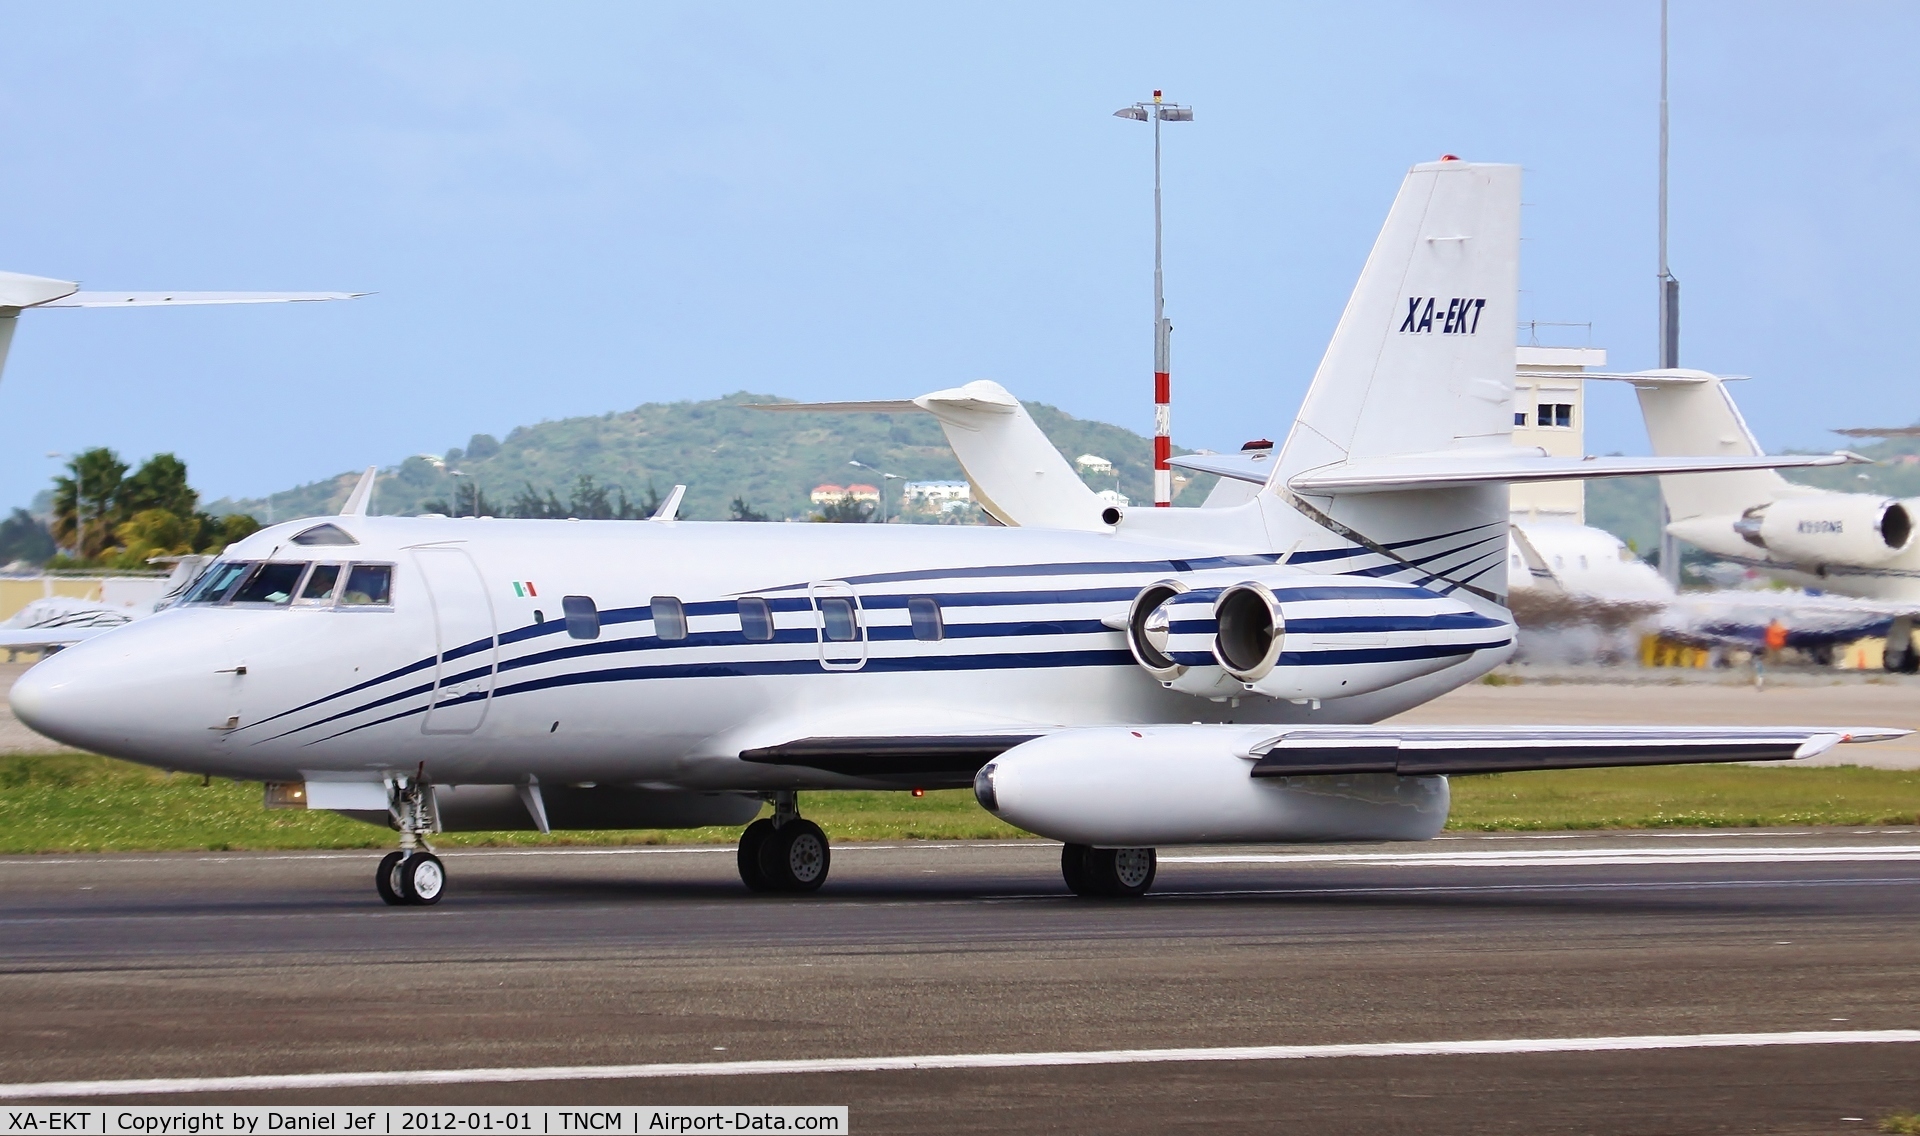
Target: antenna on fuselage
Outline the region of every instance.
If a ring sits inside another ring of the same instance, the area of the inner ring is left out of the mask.
[[[366,516],[377,476],[377,467],[368,467],[362,475],[340,511],[339,516]]]

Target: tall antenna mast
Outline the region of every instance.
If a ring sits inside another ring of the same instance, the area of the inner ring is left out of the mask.
[[[1192,107],[1163,102],[1162,91],[1154,90],[1152,103],[1135,103],[1114,113],[1116,117],[1152,123],[1154,136],[1154,391],[1155,415],[1153,482],[1154,506],[1170,508],[1172,481],[1170,427],[1170,351],[1171,322],[1165,318],[1162,272],[1161,181],[1161,122],[1192,122]]]
[[[1668,0],[1660,0],[1660,74],[1658,184],[1658,366],[1664,369],[1678,368],[1679,364],[1679,284],[1670,271],[1668,260],[1668,154],[1669,146],[1668,91]],[[1680,584],[1679,558],[1676,539],[1666,530],[1672,516],[1662,503],[1659,566],[1662,577],[1676,590]]]

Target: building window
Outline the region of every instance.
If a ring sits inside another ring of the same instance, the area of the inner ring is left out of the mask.
[[[852,642],[859,638],[859,629],[853,601],[846,597],[821,597],[816,601],[821,614],[823,635],[828,642]]]
[[[908,599],[908,608],[914,639],[930,643],[944,639],[944,627],[940,608],[934,599],[927,597],[916,597]]]
[[[571,595],[563,597],[563,611],[567,633],[572,638],[586,640],[596,639],[600,631],[600,620],[596,605],[590,597]]]
[[[687,638],[687,625],[683,604],[676,596],[653,596],[650,605],[656,637],[664,641],[678,641]]]
[[[737,607],[743,636],[749,641],[766,642],[774,639],[774,629],[771,611],[766,600],[755,596],[739,599]]]
[[[1524,427],[1528,425],[1527,416],[1524,411],[1515,411],[1513,417],[1513,425],[1517,427]]]
[[[1571,428],[1573,424],[1573,408],[1571,404],[1538,404],[1536,422],[1541,427]]]

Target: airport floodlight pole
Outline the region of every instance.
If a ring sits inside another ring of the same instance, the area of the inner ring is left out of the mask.
[[[877,513],[879,517],[879,523],[886,523],[885,481],[889,480],[903,480],[903,475],[887,473],[857,460],[850,460],[848,465],[868,470],[876,474],[881,478],[881,483],[878,488],[880,497]]]
[[[1115,117],[1152,123],[1154,151],[1154,391],[1155,415],[1153,482],[1154,506],[1170,508],[1172,492],[1170,425],[1170,323],[1164,316],[1162,236],[1161,122],[1190,122],[1193,118],[1192,107],[1163,102],[1162,91],[1155,90],[1151,103],[1136,103],[1114,112]]]
[[[459,481],[454,481],[454,491],[452,504],[453,516],[457,519],[461,514],[461,506],[458,495]],[[470,485],[473,477],[463,471],[449,469],[445,471],[450,478],[468,478]],[[479,514],[477,497],[476,493],[475,508],[475,517]]]
[[[1668,103],[1668,1],[1660,0],[1660,74],[1658,164],[1658,366],[1669,370],[1679,366],[1679,284],[1670,271],[1667,252],[1668,238],[1668,158],[1669,136]],[[1663,502],[1661,513],[1661,530],[1659,550],[1660,572],[1669,585],[1677,589],[1680,583],[1679,558],[1676,539],[1666,530],[1672,516]]]

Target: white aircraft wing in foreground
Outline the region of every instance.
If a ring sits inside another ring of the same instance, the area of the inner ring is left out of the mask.
[[[1449,771],[1781,758],[1899,732],[1871,728],[1434,730],[1372,725],[1481,676],[1512,653],[1506,480],[1498,476],[1435,487],[1429,477],[1348,494],[1338,487],[1393,463],[1468,467],[1510,438],[1520,212],[1519,168],[1444,160],[1409,171],[1267,483],[1236,507],[1077,512],[1073,494],[1048,490],[1028,498],[1039,514],[1065,501],[1059,522],[1002,527],[552,521],[341,516],[277,524],[231,546],[174,607],[43,661],[13,686],[13,710],[27,725],[69,744],[158,766],[268,782],[270,804],[340,810],[392,823],[401,843],[375,869],[375,888],[393,904],[437,902],[447,875],[426,844],[435,832],[462,827],[599,828],[744,824],[737,863],[749,888],[806,892],[826,881],[832,857],[825,832],[799,814],[799,792],[971,783],[981,804],[1029,831],[1063,840],[1063,880],[1079,894],[1138,895],[1152,886],[1159,844],[1428,839],[1446,823]],[[1022,476],[1049,483],[1065,466],[1001,467],[989,495],[1012,515]],[[965,413],[1018,422],[1017,404],[965,387],[940,399]]]

